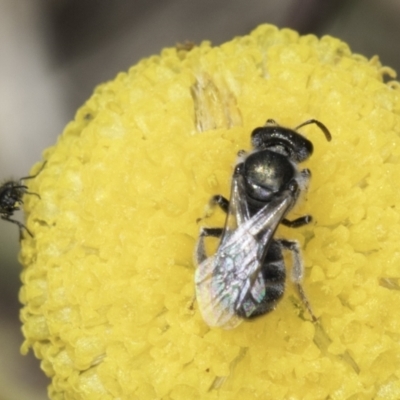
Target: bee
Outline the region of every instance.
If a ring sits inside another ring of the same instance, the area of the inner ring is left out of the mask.
[[[231,185],[230,201],[219,194],[210,199],[210,207],[219,206],[227,215],[224,228],[202,228],[195,249],[195,262],[197,266],[195,277],[196,298],[203,318],[209,326],[230,329],[235,327],[245,319],[250,320],[274,310],[284,293],[286,273],[283,255],[284,250],[290,251],[293,259],[292,278],[301,299],[314,321],[316,320],[301,284],[303,276],[303,263],[298,242],[294,240],[279,239],[274,237],[279,224],[294,228],[300,227],[310,223],[313,218],[308,214],[290,221],[286,216],[295,205],[301,193],[306,190],[311,176],[310,169],[299,169],[298,164],[309,158],[313,151],[313,143],[296,131],[300,128],[315,123],[324,134],[328,142],[332,139],[328,128],[318,120],[310,119],[293,129],[280,126],[270,118],[265,125],[254,130],[251,135],[252,152],[247,153],[240,150],[234,170]],[[220,238],[216,253],[208,258],[205,249],[205,238],[210,236]]]
[[[22,237],[22,230],[25,230],[32,238],[33,236],[32,234],[25,225],[18,221],[11,218],[16,210],[17,212],[23,203],[22,197],[26,194],[33,195],[40,198],[39,194],[35,193],[29,192],[27,187],[24,183],[24,181],[36,178],[43,169],[46,163],[45,161],[40,169],[36,174],[31,176],[23,177],[16,181],[14,180],[9,180],[3,183],[0,187],[0,217],[4,220],[18,225],[20,232],[20,240]]]

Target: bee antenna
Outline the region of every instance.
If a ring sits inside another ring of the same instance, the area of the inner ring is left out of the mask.
[[[311,119],[304,122],[295,128],[295,130],[297,130],[302,127],[311,124],[316,124],[321,130],[324,133],[327,140],[327,141],[331,141],[332,137],[332,136],[328,128],[321,122],[315,119]]]

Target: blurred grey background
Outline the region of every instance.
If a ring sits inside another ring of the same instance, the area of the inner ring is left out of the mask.
[[[246,34],[258,25],[266,22],[320,36],[328,34],[338,37],[349,43],[353,51],[370,57],[378,53],[382,63],[400,71],[400,53],[397,48],[397,41],[400,37],[400,2],[395,0],[233,0],[21,0],[0,0],[0,179],[25,177],[32,164],[40,160],[42,150],[54,143],[68,121],[72,119],[76,110],[91,94],[97,83],[112,79],[120,71],[125,70],[142,58],[158,52],[164,47],[187,41],[198,43],[207,38],[217,45],[238,35]],[[39,369],[39,363],[31,354],[26,357],[20,355],[19,348],[23,339],[20,332],[18,295],[20,266],[16,260],[19,248],[17,227],[0,220],[0,400],[46,400],[48,381]]]

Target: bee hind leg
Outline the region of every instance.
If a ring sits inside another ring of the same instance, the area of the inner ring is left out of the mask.
[[[202,227],[200,231],[199,237],[196,244],[194,252],[194,262],[197,267],[204,261],[208,258],[205,250],[205,245],[204,241],[205,237],[221,237],[223,233],[223,228],[206,228]],[[196,295],[194,295],[190,304],[189,309],[193,311],[194,303],[196,299]]]
[[[313,312],[309,301],[306,295],[301,283],[303,278],[304,270],[302,259],[300,254],[300,250],[299,245],[297,241],[293,241],[281,239],[278,241],[282,247],[287,250],[291,251],[293,259],[292,276],[292,280],[296,287],[299,294],[301,300],[312,318],[313,322],[318,321]]]

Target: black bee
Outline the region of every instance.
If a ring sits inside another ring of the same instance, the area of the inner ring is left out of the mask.
[[[25,225],[18,221],[11,218],[16,210],[17,212],[23,203],[22,199],[25,194],[34,195],[40,198],[40,196],[36,193],[28,192],[27,187],[24,183],[24,181],[36,178],[43,169],[46,163],[46,161],[35,175],[34,175],[21,178],[17,181],[11,180],[7,181],[0,186],[0,215],[1,219],[5,220],[18,225],[20,232],[20,238],[22,238],[22,232],[23,228],[32,238],[33,236],[32,234]]]
[[[210,200],[211,206],[219,205],[227,214],[224,228],[202,228],[195,250],[195,261],[198,266],[195,275],[196,296],[202,316],[209,326],[218,326],[227,329],[235,327],[244,319],[251,319],[274,310],[284,291],[286,274],[282,250],[289,250],[293,257],[292,279],[298,290],[302,300],[314,320],[314,316],[301,284],[303,273],[303,263],[298,242],[293,240],[279,239],[273,238],[279,224],[294,228],[306,225],[313,219],[309,214],[293,220],[287,220],[286,216],[296,203],[301,192],[306,190],[311,174],[308,169],[299,170],[298,163],[308,159],[313,151],[313,144],[295,130],[306,125],[317,124],[329,142],[332,136],[324,124],[314,119],[308,120],[294,129],[285,128],[270,119],[265,126],[257,128],[252,132],[251,139],[253,151],[247,154],[241,150],[232,178],[230,201],[218,194]],[[213,256],[206,256],[204,239],[208,236],[220,237],[219,247]]]

